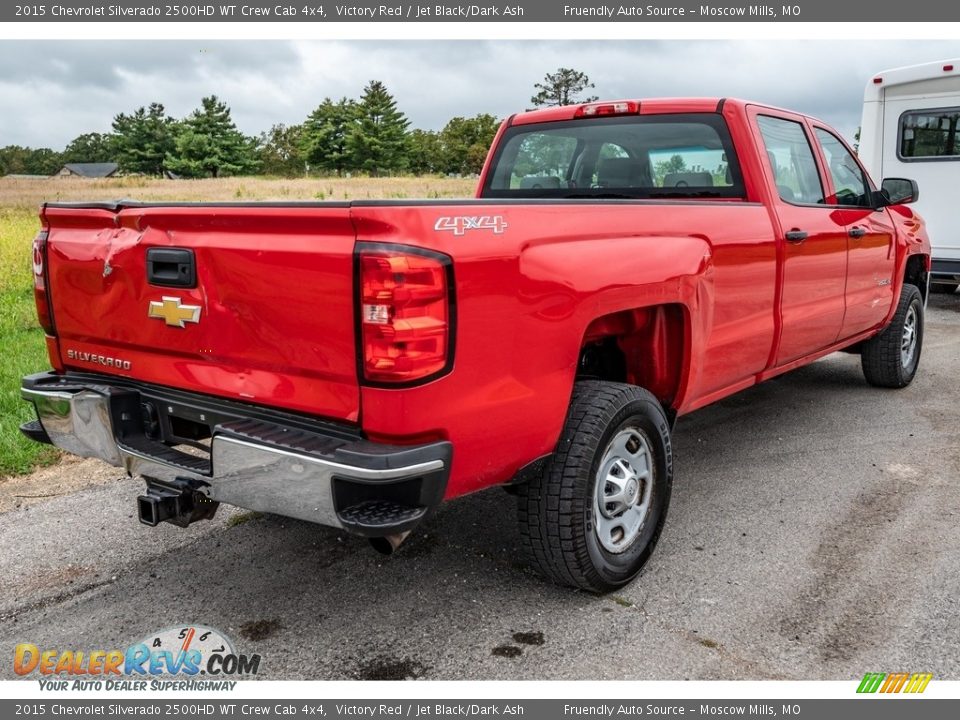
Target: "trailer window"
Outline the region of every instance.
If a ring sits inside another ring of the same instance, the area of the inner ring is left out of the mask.
[[[958,138],[958,121],[960,121],[960,107],[918,110],[905,112],[900,118],[898,153],[901,159],[912,160],[960,159],[960,138]]]
[[[507,130],[498,146],[483,192],[485,198],[745,198],[744,184],[725,122],[721,116],[704,113],[667,115],[603,117],[515,126]]]

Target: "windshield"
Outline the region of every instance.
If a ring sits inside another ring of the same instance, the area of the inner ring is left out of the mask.
[[[593,118],[511,127],[503,136],[484,190],[484,197],[549,198],[743,198],[745,194],[741,174],[725,122],[719,114],[688,114]]]

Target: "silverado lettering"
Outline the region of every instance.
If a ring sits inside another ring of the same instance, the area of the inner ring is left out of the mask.
[[[137,506],[141,523],[186,525],[213,516],[220,502],[295,517],[368,537],[379,550],[390,553],[443,501],[500,484],[517,497],[522,543],[530,561],[554,581],[602,593],[629,583],[648,560],[664,527],[673,479],[672,428],[678,417],[838,350],[860,354],[865,379],[875,387],[902,388],[914,379],[921,353],[931,251],[923,220],[909,208],[919,192],[914,181],[891,177],[878,190],[848,145],[824,122],[792,112],[742,100],[693,98],[602,101],[521,113],[501,124],[472,199],[448,201],[162,206],[133,202],[44,205],[33,249],[36,304],[54,370],[24,377],[22,392],[39,416],[22,428],[30,438],[123,467],[146,482]],[[171,317],[151,322],[142,309],[167,303]]]
[[[107,356],[69,349],[67,352],[67,358],[73,360],[102,365],[106,367],[112,367],[124,370],[130,370],[132,366],[131,362],[120,358]]]

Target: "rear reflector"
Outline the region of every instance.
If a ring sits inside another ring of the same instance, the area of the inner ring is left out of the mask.
[[[48,234],[45,230],[38,233],[34,239],[32,248],[33,264],[34,294],[38,320],[46,335],[55,336],[55,330],[50,303],[47,276],[47,242]]]
[[[452,360],[451,259],[442,254],[406,247],[360,244],[359,259],[360,348],[363,379],[369,382],[395,384],[421,382],[447,371]]]
[[[590,117],[635,114],[639,113],[639,103],[635,101],[618,101],[607,103],[596,103],[584,105],[578,108],[575,113],[575,117]]]

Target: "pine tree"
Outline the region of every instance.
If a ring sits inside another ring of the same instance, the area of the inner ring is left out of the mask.
[[[113,119],[114,143],[116,158],[122,172],[129,173],[142,173],[150,175],[161,175],[166,168],[166,157],[175,150],[176,121],[166,114],[164,106],[159,103],[151,103],[148,109],[141,107],[131,115],[119,114]]]
[[[352,126],[356,121],[358,112],[357,103],[345,97],[335,103],[328,97],[314,110],[303,125],[302,140],[302,150],[307,163],[312,167],[327,171],[335,171],[339,177],[349,164],[349,154],[347,146],[347,138]]]
[[[176,139],[175,150],[166,157],[167,167],[172,171],[187,177],[218,177],[250,173],[256,170],[255,140],[246,137],[238,131],[232,119],[229,107],[214,95],[202,99],[202,105],[183,121]]]
[[[591,96],[580,99],[577,96],[586,89],[595,87],[585,73],[569,68],[558,68],[557,73],[546,73],[543,83],[535,83],[536,94],[530,99],[535,106],[556,106],[595,101],[597,97]]]
[[[347,149],[350,159],[350,166],[376,176],[383,172],[399,171],[406,168],[408,161],[408,141],[406,132],[409,122],[403,113],[397,109],[396,102],[382,82],[374,80],[367,85],[358,106],[357,120],[351,127],[347,137]]]

